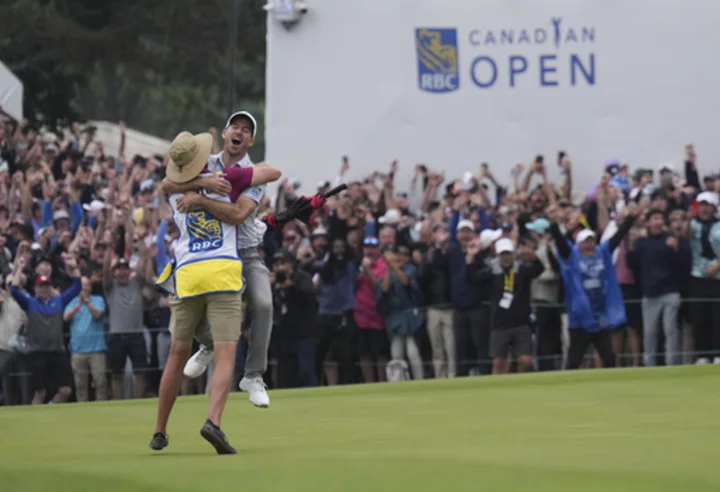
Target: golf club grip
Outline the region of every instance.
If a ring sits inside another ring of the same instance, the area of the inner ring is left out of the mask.
[[[348,188],[347,184],[344,183],[340,185],[323,194],[323,197],[326,199],[331,197],[344,191]]]

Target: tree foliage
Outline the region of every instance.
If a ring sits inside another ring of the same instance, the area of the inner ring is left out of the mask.
[[[226,115],[226,98],[229,63],[228,52],[230,8],[232,0],[6,0],[0,4],[0,58],[26,85],[26,115],[52,125],[76,118],[86,119],[125,120],[129,126],[160,136],[171,137],[180,129],[203,130],[212,125],[219,126]],[[265,14],[262,9],[263,0],[236,0],[238,4],[238,38],[236,48],[234,89],[237,106],[250,104],[257,107],[264,98],[265,37]]]

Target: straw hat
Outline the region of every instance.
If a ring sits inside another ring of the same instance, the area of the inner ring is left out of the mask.
[[[184,183],[192,180],[201,172],[206,165],[212,148],[213,137],[208,133],[199,134],[194,136],[188,132],[181,132],[174,140],[171,145],[169,151],[169,158],[166,170],[166,175],[169,181],[176,183]]]

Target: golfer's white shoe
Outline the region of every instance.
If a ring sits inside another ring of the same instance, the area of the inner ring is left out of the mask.
[[[184,368],[184,375],[189,378],[194,379],[202,375],[206,371],[209,364],[213,359],[214,355],[214,351],[201,345],[201,348],[189,359]]]
[[[249,393],[249,401],[255,406],[261,408],[267,408],[270,404],[270,400],[267,392],[267,388],[261,376],[252,378],[243,377],[239,385],[240,390]]]

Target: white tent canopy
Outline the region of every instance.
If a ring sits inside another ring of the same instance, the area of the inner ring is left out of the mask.
[[[23,120],[23,83],[11,72],[9,68],[0,61],[0,105],[3,111],[14,119],[19,120]]]
[[[171,142],[154,136],[127,128],[126,133],[126,140],[125,155],[130,158],[137,154],[146,157],[157,154],[164,155],[168,150]],[[97,128],[94,140],[102,142],[104,150],[107,155],[117,156],[119,151],[120,137],[120,129],[116,123],[104,121],[91,121],[87,124]]]

